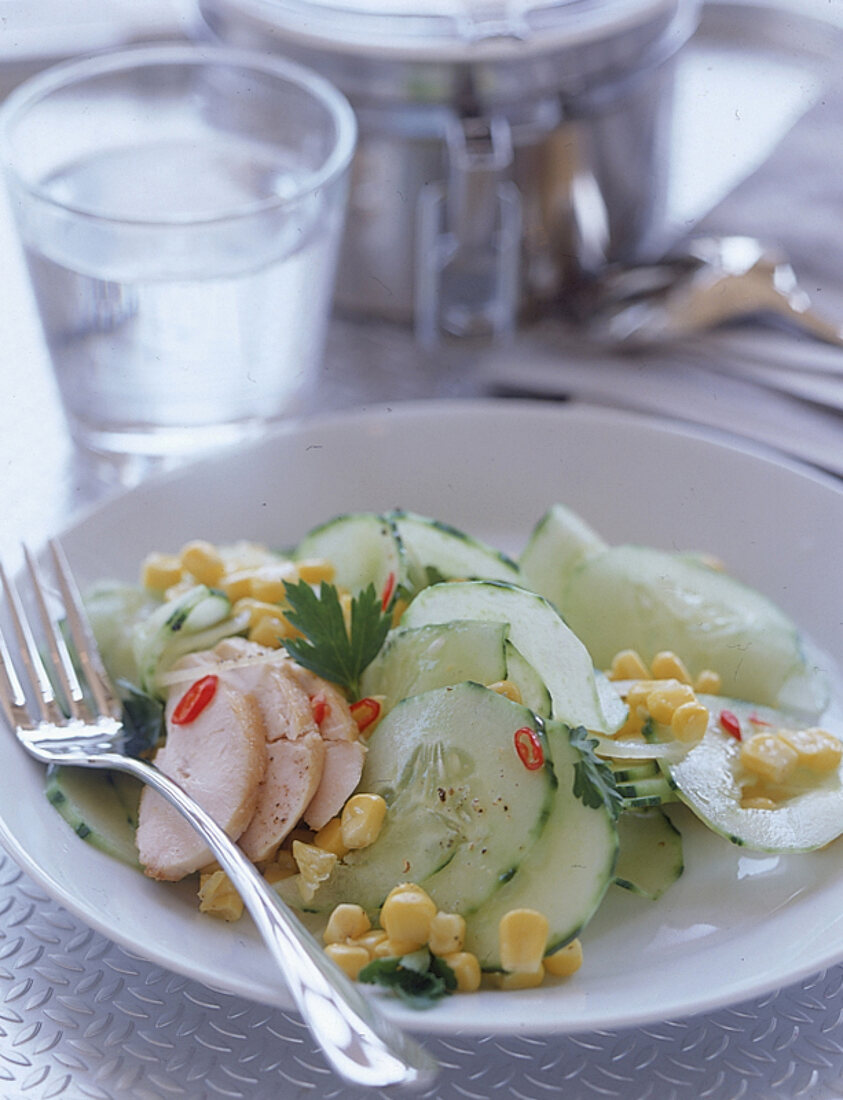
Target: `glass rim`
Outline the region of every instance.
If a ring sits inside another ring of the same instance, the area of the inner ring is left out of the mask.
[[[248,218],[289,207],[341,177],[349,167],[356,148],[358,126],[354,112],[345,95],[328,80],[313,70],[296,62],[243,48],[193,43],[164,43],[123,47],[58,63],[23,81],[7,97],[0,110],[0,149],[6,174],[32,197],[45,204],[83,219],[124,226],[168,229],[208,226]],[[30,179],[19,169],[13,149],[12,130],[28,109],[47,99],[53,93],[99,76],[142,69],[160,65],[203,66],[220,65],[254,71],[278,78],[306,92],[325,107],[337,127],[334,146],[319,168],[307,172],[291,194],[272,196],[210,213],[151,218],[103,213],[84,205],[57,199],[40,182]]]

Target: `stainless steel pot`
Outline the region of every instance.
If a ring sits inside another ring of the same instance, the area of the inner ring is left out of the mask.
[[[415,323],[422,339],[433,343],[441,336],[500,336],[548,308],[564,309],[582,284],[609,263],[647,260],[647,243],[661,217],[668,164],[666,147],[676,53],[697,26],[698,0],[429,0],[422,10],[422,0],[196,0],[203,32],[228,43],[284,53],[322,72],[345,92],[357,111],[360,133],[346,237],[338,275],[337,304],[345,311]]]

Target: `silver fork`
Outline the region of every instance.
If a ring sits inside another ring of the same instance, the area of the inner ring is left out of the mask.
[[[0,704],[22,747],[43,763],[121,770],[139,778],[172,803],[203,837],[236,888],[281,971],[297,1007],[334,1070],[351,1083],[373,1087],[396,1085],[422,1087],[431,1082],[437,1065],[426,1051],[391,1023],[333,963],[228,836],[194,800],[152,764],[123,754],[121,706],[103,665],[75,583],[61,546],[53,540],[50,547],[68,629],[95,707],[89,707],[63,635],[49,609],[40,570],[29,550],[23,550],[51,666],[52,680],[42,656],[19,594],[0,564],[0,580],[7,599],[20,658],[36,702],[37,716],[33,718],[7,642],[0,631]]]

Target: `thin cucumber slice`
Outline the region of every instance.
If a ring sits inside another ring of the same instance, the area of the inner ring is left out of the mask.
[[[201,584],[159,606],[145,619],[138,624],[134,632],[133,645],[140,687],[149,694],[160,698],[163,694],[158,678],[160,672],[186,653],[210,647],[227,634],[238,633],[243,626],[230,618],[231,603],[224,593]]]
[[[550,694],[544,682],[533,667],[513,644],[507,639],[506,646],[506,679],[515,684],[519,690],[523,704],[542,717],[547,718],[551,717],[552,705]]]
[[[386,517],[373,513],[351,513],[333,519],[314,528],[303,537],[296,548],[294,555],[295,560],[318,558],[330,561],[335,569],[334,584],[355,594],[372,584],[377,594],[389,604],[399,592],[407,590],[409,583],[407,556],[395,525]]]
[[[561,503],[557,503],[548,510],[535,526],[519,559],[519,563],[524,579],[522,583],[544,596],[556,606],[560,607],[567,582],[574,570],[585,560],[606,549],[607,545],[600,535],[576,513]]]
[[[787,796],[775,809],[745,808],[741,806],[743,772],[739,764],[740,742],[724,731],[719,722],[720,711],[724,709],[736,715],[745,731],[753,730],[752,717],[769,723],[772,729],[794,729],[793,720],[782,712],[737,700],[701,695],[700,700],[709,708],[711,719],[703,739],[677,763],[658,762],[674,786],[679,798],[709,827],[735,844],[754,850],[771,852],[810,851],[823,847],[843,833],[843,762],[837,770],[818,777],[801,768],[788,783]],[[843,740],[843,730],[828,727],[829,732]]]
[[[406,628],[393,631],[379,654],[364,672],[361,681],[361,695],[385,695],[387,710],[404,698],[430,690],[470,680],[484,684],[503,680],[507,674],[506,641],[507,624],[476,621],[456,621],[445,625],[435,624],[414,629]]]
[[[676,801],[678,796],[674,785],[668,776],[659,774],[643,778],[616,782],[617,790],[625,805],[634,806],[648,805],[649,806]]]
[[[765,704],[791,709],[815,717],[827,707],[829,688],[824,674],[807,659],[800,634],[789,617],[764,596],[731,577],[691,557],[643,547],[621,546],[608,549],[582,563],[569,578],[560,609],[572,630],[583,640],[598,667],[607,669],[618,650],[635,648],[648,663],[659,650],[672,650],[680,656],[694,676],[707,667],[720,673],[725,694]]]
[[[655,808],[621,814],[618,821],[619,851],[615,874],[615,884],[651,900],[657,900],[684,872],[684,860],[681,835],[663,811]]]
[[[475,619],[509,623],[509,638],[545,684],[551,696],[554,717],[572,726],[584,726],[590,730],[607,733],[617,728],[607,717],[600,700],[591,659],[582,643],[566,625],[549,602],[537,594],[522,588],[498,582],[469,581],[438,584],[425,589],[414,598],[402,617],[402,625],[415,627],[435,623],[446,623],[455,619]]]
[[[142,588],[114,582],[98,584],[85,594],[84,602],[88,618],[103,661],[113,681],[123,680],[135,684],[139,682],[139,672],[133,639],[136,626],[161,605],[160,601],[152,598]]]
[[[476,954],[484,971],[502,970],[498,934],[500,919],[512,909],[529,908],[543,913],[549,922],[547,953],[553,953],[580,933],[594,914],[613,879],[618,843],[615,820],[607,807],[589,807],[574,794],[575,769],[581,760],[580,753],[571,743],[569,730],[563,724],[552,721],[545,724],[557,785],[550,814],[543,830],[512,876],[467,920],[466,949]]]
[[[338,863],[325,883],[311,896],[302,893],[300,875],[281,880],[275,888],[282,898],[293,908],[302,912],[326,914],[342,903],[357,904],[373,915],[378,911],[390,890],[402,881],[422,881],[452,860],[462,839],[457,823],[437,808],[439,778],[432,771],[427,772],[420,761],[412,776],[408,776],[408,787],[395,795],[377,839],[368,847],[350,852]]]
[[[407,699],[392,711],[371,736],[360,787],[383,795],[388,804],[411,782],[417,784],[419,774],[426,776],[426,790],[430,790],[430,777],[438,777],[430,809],[446,814],[459,825],[461,841],[453,858],[423,884],[440,909],[468,915],[484,902],[516,869],[545,825],[556,787],[554,773],[547,763],[548,753],[540,720],[525,707],[479,685],[464,683]],[[515,731],[528,730],[544,762],[531,771],[518,754]]]
[[[488,579],[522,583],[521,573],[517,564],[500,551],[444,522],[402,510],[388,512],[388,517],[394,524],[408,554],[411,579],[415,587],[419,589],[438,581],[450,579]]]
[[[46,798],[79,837],[105,853],[131,866],[140,867],[135,846],[135,831],[137,824],[137,809],[141,787],[140,783],[120,773],[82,768],[52,767],[48,770],[45,786]]]
[[[554,771],[546,764],[528,771],[516,751],[515,732],[527,726],[544,750],[540,723],[527,709],[479,685],[465,682],[407,698],[394,707],[372,734],[359,790],[382,795],[388,806],[386,824],[373,844],[343,858],[309,902],[295,901],[296,879],[282,882],[280,893],[300,908],[323,912],[342,902],[356,902],[368,910],[378,907],[392,887],[404,881],[422,882],[441,909],[470,913],[510,877],[543,829],[555,792]]]

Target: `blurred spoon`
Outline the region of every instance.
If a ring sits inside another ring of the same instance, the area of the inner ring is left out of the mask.
[[[741,318],[765,318],[792,326],[821,341],[843,349],[843,330],[814,311],[808,294],[799,286],[794,270],[780,250],[747,236],[727,236],[692,239],[685,251],[656,264],[610,270],[595,284],[587,326],[590,337],[617,348],[637,348],[661,344]],[[840,363],[828,362],[812,370],[843,376],[843,359]]]

